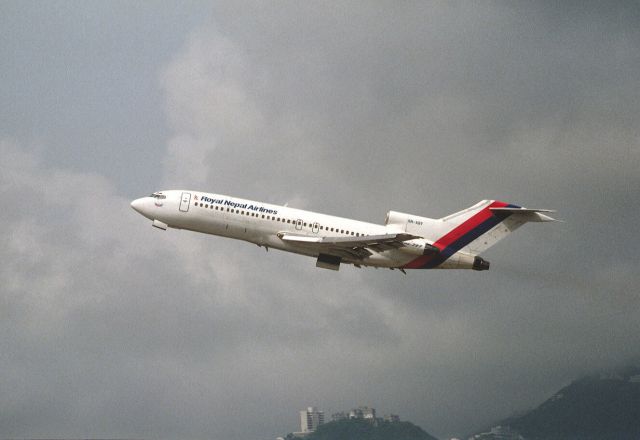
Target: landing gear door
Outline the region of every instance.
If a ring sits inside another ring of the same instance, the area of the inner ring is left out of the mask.
[[[179,209],[182,212],[188,212],[190,203],[191,195],[191,194],[187,192],[183,192],[181,198]]]

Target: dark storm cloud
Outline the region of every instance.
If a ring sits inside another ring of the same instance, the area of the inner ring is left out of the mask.
[[[574,376],[639,358],[635,220],[640,213],[634,192],[640,185],[639,81],[640,57],[637,4],[428,3],[392,5],[280,3],[266,6],[217,3],[212,11],[190,10],[212,20],[184,35],[179,29],[164,39],[169,48],[125,73],[140,81],[138,69],[153,69],[164,96],[169,137],[162,147],[144,143],[134,156],[141,175],[163,174],[157,188],[119,189],[132,179],[111,160],[89,167],[70,136],[67,163],[46,160],[49,141],[60,151],[55,131],[45,123],[33,148],[31,134],[22,140],[20,122],[8,117],[0,153],[3,324],[0,422],[3,437],[80,436],[261,439],[296,430],[296,410],[315,403],[329,412],[364,404],[398,414],[441,436],[459,434],[539,402]],[[128,197],[161,188],[197,188],[381,222],[389,208],[438,218],[484,198],[499,198],[533,207],[556,208],[567,223],[529,225],[486,254],[494,264],[488,273],[414,272],[405,277],[394,272],[344,268],[338,273],[314,269],[312,260],[234,242],[177,231],[158,232],[128,207]],[[115,86],[113,98],[130,110],[139,100]],[[109,155],[128,158],[127,146],[102,138]],[[63,82],[49,93],[66,96],[73,82]],[[141,49],[126,44],[119,56],[136,57]],[[3,86],[3,94],[23,89],[15,79]],[[168,42],[186,40],[177,53]],[[90,123],[103,128],[101,117],[93,116]],[[62,60],[77,61],[72,50]]]

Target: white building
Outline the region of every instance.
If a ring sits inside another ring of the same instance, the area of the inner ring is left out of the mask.
[[[376,420],[376,412],[374,408],[370,408],[366,406],[362,406],[352,409],[349,413],[349,419],[367,419]]]
[[[314,407],[308,407],[307,410],[300,411],[300,433],[304,435],[315,431],[320,425],[324,424],[324,412],[318,410]]]
[[[366,406],[364,406],[359,408],[361,411],[362,415],[364,419],[371,419],[375,420],[376,418],[376,411],[374,408],[370,408]]]

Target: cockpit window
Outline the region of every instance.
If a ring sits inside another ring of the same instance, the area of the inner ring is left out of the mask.
[[[161,193],[154,193],[149,196],[152,197],[156,199],[166,199],[166,195],[164,195]]]

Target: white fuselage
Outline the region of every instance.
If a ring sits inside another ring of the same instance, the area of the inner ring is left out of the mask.
[[[318,258],[319,252],[315,249],[300,244],[283,241],[278,234],[287,233],[317,237],[358,237],[384,235],[393,232],[400,232],[396,225],[385,226],[303,210],[237,198],[223,195],[185,190],[171,190],[159,192],[133,201],[131,205],[134,209],[154,222],[154,226],[164,229],[170,227],[243,240],[262,246]],[[369,257],[351,261],[345,258],[342,262],[365,266],[388,267],[400,267],[416,257],[411,248],[404,248],[372,253]]]

